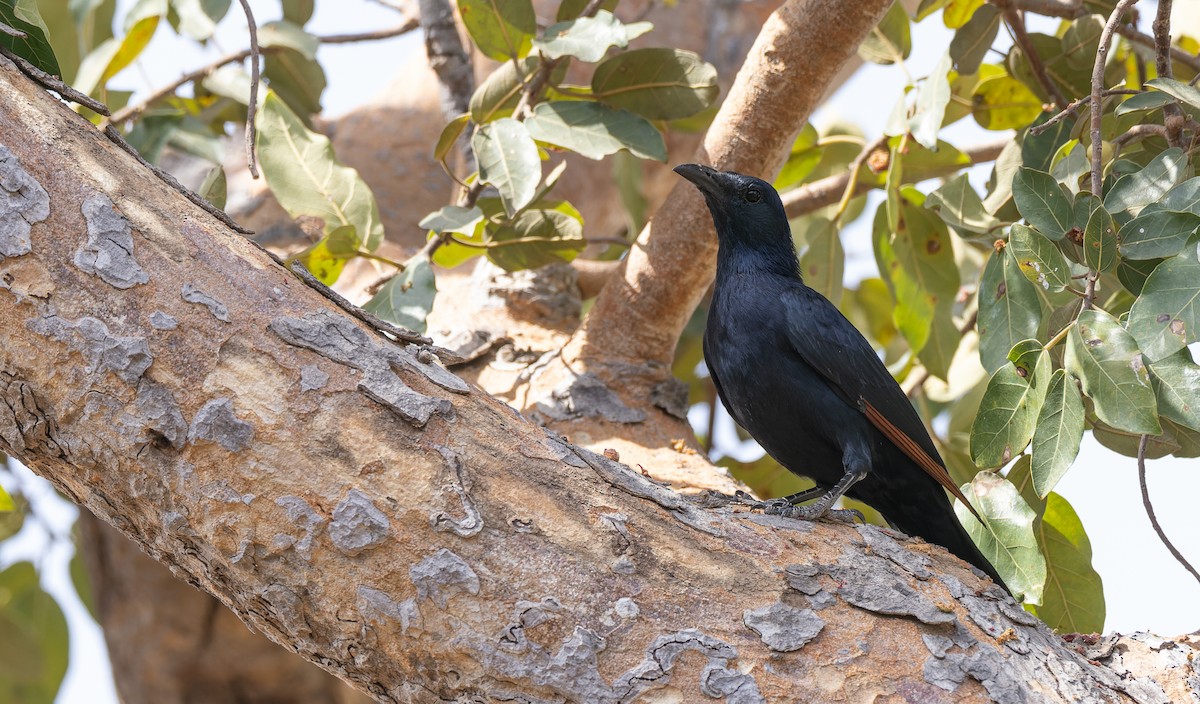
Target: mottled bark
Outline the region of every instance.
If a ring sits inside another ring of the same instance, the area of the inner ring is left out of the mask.
[[[567,444],[431,362],[427,351],[401,348],[330,308],[327,301],[113,147],[87,123],[0,61],[0,206],[0,337],[0,449],[17,457],[193,585],[210,592],[255,629],[383,701],[491,700],[608,702],[709,697],[732,702],[853,700],[1167,702],[1163,687],[1148,677],[1120,677],[1076,652],[943,549],[895,537],[875,527],[800,522],[698,506],[628,468]]]
[[[167,568],[144,555],[133,541],[84,511],[80,516],[81,547],[93,590],[97,614],[105,635],[117,690],[123,704],[273,704],[277,703],[348,704],[370,701],[366,696],[351,689],[341,681],[250,630],[217,600],[174,577]]]

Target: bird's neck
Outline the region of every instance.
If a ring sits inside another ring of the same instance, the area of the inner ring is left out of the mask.
[[[722,239],[719,243],[717,267],[718,283],[724,277],[760,273],[764,273],[799,281],[801,277],[798,259],[789,234],[785,239],[779,237],[777,241],[763,242],[731,241],[731,238]]]

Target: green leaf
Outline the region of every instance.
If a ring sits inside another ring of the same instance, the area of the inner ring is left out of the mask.
[[[921,0],[913,17],[915,21],[919,22],[938,10],[942,9],[950,0]]]
[[[806,246],[800,257],[800,269],[804,280],[807,285],[820,293],[837,306],[842,298],[845,257],[837,226],[827,218],[819,216],[811,216],[803,219],[799,224],[802,229],[802,238]]]
[[[1037,533],[1047,564],[1046,582],[1041,601],[1037,608],[1037,616],[1052,628],[1061,633],[1097,633],[1103,630],[1105,615],[1105,603],[1101,578],[1092,565],[1092,553],[1090,543],[1078,516],[1066,499],[1055,493],[1049,493],[1041,520],[1037,522]]]
[[[993,130],[1020,129],[1032,123],[1042,112],[1042,102],[1025,84],[1007,75],[1002,75],[982,81],[975,87],[972,114],[978,124],[986,129]]]
[[[170,4],[178,18],[178,32],[193,39],[203,42],[211,38],[219,21],[225,16],[231,5],[231,0],[170,0]]]
[[[342,165],[336,160],[330,141],[322,135],[308,130],[298,117],[273,91],[268,91],[257,117],[257,149],[262,169],[268,185],[282,207],[294,218],[306,215],[322,219],[327,234],[342,226],[353,225],[363,239],[366,250],[373,251],[382,243],[384,231],[375,197],[356,170]]]
[[[589,0],[564,0],[560,4],[556,16],[556,22],[561,22],[579,17],[589,4]],[[618,0],[603,0],[600,5],[601,9],[611,12],[615,9],[618,4]]]
[[[304,31],[300,26],[284,20],[265,23],[258,30],[258,37],[260,45],[266,47],[288,48],[293,50],[310,60],[315,59],[319,41],[317,37]]]
[[[978,292],[979,315],[978,328],[980,339],[980,360],[986,370],[994,373],[1006,363],[1009,351],[1021,340],[1036,337],[1041,319],[1041,305],[1033,285],[1021,271],[1015,258],[1005,249],[990,256],[984,270]]]
[[[921,363],[931,375],[949,383],[950,366],[962,340],[962,336],[952,314],[953,303],[949,301],[939,302],[935,310],[928,337],[924,346],[919,352],[918,357]]]
[[[1189,351],[1183,349],[1150,365],[1150,377],[1161,416],[1194,430],[1200,431],[1200,367],[1195,364]]]
[[[524,124],[530,135],[536,140],[571,150],[591,159],[600,159],[625,148],[638,157],[665,162],[667,157],[665,142],[656,128],[646,119],[625,110],[615,110],[599,103],[587,101],[552,101],[539,104]]]
[[[1062,37],[1062,56],[1068,67],[1078,70],[1086,70],[1090,71],[1093,67],[1099,47],[1099,42],[1105,23],[1105,18],[1094,13],[1077,18],[1070,23]]]
[[[1112,217],[1104,207],[1093,210],[1084,229],[1084,239],[1083,243],[1085,264],[1091,269],[1098,271],[1108,271],[1112,266],[1115,260],[1117,247],[1117,229]]]
[[[405,262],[405,269],[394,277],[378,291],[376,295],[363,305],[363,309],[378,316],[383,319],[419,333],[424,333],[426,329],[426,319],[432,307],[437,292],[434,272],[429,258],[421,253]]]
[[[1194,177],[1183,182],[1171,189],[1157,202],[1157,206],[1164,210],[1180,212],[1190,212],[1200,216],[1200,177]]]
[[[593,75],[591,86],[593,94],[597,99],[614,108],[625,109],[652,120],[669,120],[687,117],[699,112],[713,103],[719,92],[716,69],[693,52],[667,48],[650,48],[628,51],[609,58],[598,65]]]
[[[1200,216],[1189,212],[1176,212],[1160,210],[1148,213],[1144,212],[1131,220],[1120,228],[1120,254],[1126,258],[1140,260],[1171,257],[1179,253],[1190,238],[1200,227]]]
[[[912,48],[909,20],[901,3],[894,2],[877,25],[858,47],[858,54],[864,61],[885,65],[901,62],[910,55]]]
[[[943,14],[943,21],[945,26],[950,29],[956,29],[964,26],[973,16],[976,11],[984,4],[984,0],[950,0],[945,6]]]
[[[518,103],[524,87],[524,82],[536,68],[538,60],[532,56],[519,62],[506,62],[491,73],[472,95],[469,104],[470,118],[478,125],[483,125],[496,119],[510,115]]]
[[[16,509],[16,505],[11,495],[0,485],[0,512],[11,512]],[[16,532],[5,532],[0,526],[0,540],[6,539]]]
[[[993,5],[988,4],[978,8],[967,23],[957,29],[949,47],[949,53],[958,72],[964,75],[976,73],[981,63],[997,36],[1001,20],[1001,11]]]
[[[13,37],[0,32],[0,45],[45,72],[60,77],[62,72],[49,39],[50,33],[39,12],[37,0],[7,0],[0,4],[0,22],[24,33],[26,38]]]
[[[521,212],[513,222],[502,225],[495,232],[491,233],[487,255],[492,262],[509,271],[533,268],[560,261],[571,261],[585,245],[582,234],[582,225],[578,219],[557,210],[533,209]]]
[[[35,568],[30,562],[16,562],[0,573],[0,631],[4,636],[0,641],[0,701],[28,704],[52,704],[67,669],[68,653],[68,631],[65,617],[55,600],[41,588]]]
[[[996,219],[986,211],[982,201],[971,185],[965,173],[960,173],[927,196],[924,206],[938,212],[947,224],[962,233],[987,234],[997,225]]]
[[[482,221],[484,216],[482,211],[477,207],[466,208],[458,206],[446,206],[430,214],[420,221],[419,227],[436,232],[453,232],[471,236]]]
[[[1133,305],[1129,318],[1129,330],[1140,345],[1149,361],[1162,360],[1188,344],[1197,341],[1200,326],[1200,240],[1192,239],[1178,255],[1165,261],[1154,269],[1145,282],[1141,294]]]
[[[1074,118],[1068,117],[1050,126],[1046,131],[1034,135],[1029,129],[1024,132],[1020,141],[1021,165],[1041,171],[1050,171],[1054,162],[1054,157],[1064,145],[1071,141],[1076,123]],[[1042,125],[1049,119],[1050,115],[1043,113],[1035,120],[1034,125]]]
[[[948,53],[941,58],[921,85],[915,107],[915,114],[909,119],[909,130],[915,140],[927,149],[936,150],[938,143],[937,135],[942,123],[951,95],[950,85],[947,76],[950,71],[951,58]]]
[[[321,112],[321,97],[326,86],[326,78],[320,63],[295,50],[288,48],[282,48],[265,55],[264,61],[263,76],[269,84],[272,91],[296,113],[307,122],[310,116]]]
[[[227,195],[227,184],[225,172],[222,167],[218,165],[211,168],[207,174],[198,191],[199,195],[218,209],[224,209]]]
[[[1106,313],[1094,309],[1081,312],[1074,328],[1068,333],[1064,364],[1068,372],[1080,380],[1083,392],[1094,401],[1096,415],[1104,422],[1114,427],[1131,432],[1157,435],[1162,431],[1157,419],[1155,396],[1149,382],[1149,376],[1134,337],[1124,330],[1116,320]]]
[[[361,243],[354,226],[346,225],[337,228],[309,247],[294,255],[294,259],[301,262],[317,279],[328,286],[333,285],[340,276],[347,261],[358,254]]]
[[[1112,214],[1127,210],[1133,212],[1159,199],[1183,180],[1187,172],[1187,157],[1180,148],[1170,148],[1159,154],[1138,172],[1121,177],[1104,197],[1104,208]]]
[[[970,483],[963,486],[963,491],[982,516],[982,524],[974,519],[967,508],[959,502],[955,502],[955,512],[976,545],[997,571],[1018,600],[1034,604],[1040,603],[1046,576],[1045,560],[1038,546],[1034,530],[1035,513],[1021,497],[1016,488],[1001,476],[988,472],[980,472]]]
[[[880,266],[895,296],[894,321],[914,352],[921,352],[928,340],[932,323],[941,306],[952,303],[960,283],[948,231],[944,223],[932,212],[901,198],[899,226],[893,235],[886,226],[886,207],[881,205],[876,217],[875,234],[876,253]]]
[[[1158,77],[1147,81],[1146,85],[1163,92],[1179,100],[1195,109],[1200,110],[1200,89],[1182,82],[1169,78]]]
[[[1084,147],[1076,140],[1070,140],[1060,148],[1059,152],[1062,156],[1053,162],[1050,173],[1058,181],[1073,195],[1080,191],[1080,179],[1090,172],[1090,163]]]
[[[1175,102],[1174,97],[1169,94],[1155,91],[1150,91],[1128,97],[1115,108],[1115,116],[1122,116],[1129,113],[1158,109]]]
[[[283,16],[284,19],[297,25],[302,26],[310,20],[313,14],[314,8],[314,0],[282,0]]]
[[[81,92],[92,95],[105,88],[108,81],[135,60],[153,37],[161,18],[167,11],[166,0],[141,0],[126,16],[126,35],[119,40],[110,39],[102,43],[83,59],[77,74],[74,87]]]
[[[1117,262],[1116,273],[1119,281],[1128,291],[1136,296],[1141,294],[1146,280],[1155,268],[1165,260],[1161,259],[1137,260],[1122,258]]]
[[[1038,231],[1020,224],[1013,224],[1010,231],[1008,248],[1021,271],[1030,282],[1048,292],[1060,292],[1070,284],[1071,272],[1067,263],[1058,249]]]
[[[471,116],[467,112],[450,120],[443,129],[435,145],[434,158],[445,166],[446,158],[465,130]]]
[[[537,30],[536,16],[530,0],[458,0],[457,5],[464,25],[478,49],[489,58],[500,61],[512,58],[523,58],[530,50],[533,37]]]
[[[1074,215],[1072,200],[1069,194],[1049,173],[1021,166],[1017,171],[1012,184],[1014,200],[1021,215],[1042,234],[1054,241],[1062,240],[1063,236],[1073,225]]]
[[[1044,401],[1038,416],[1032,440],[1032,464],[1031,469],[1034,488],[1039,496],[1046,497],[1070,467],[1078,453],[1084,429],[1084,408],[1074,381],[1067,376],[1065,370],[1059,369],[1053,373]]]
[[[511,118],[502,118],[478,128],[472,140],[472,146],[478,163],[480,180],[497,188],[506,212],[511,216],[529,204],[536,194],[537,185],[541,178],[541,164],[537,147],[529,133],[521,123]]]
[[[1022,377],[1023,369],[1007,362],[992,374],[972,426],[970,444],[971,458],[979,468],[995,468],[1006,464],[1030,443],[1042,402],[1041,394],[1045,390],[1033,382],[1033,378]],[[1050,366],[1047,358],[1045,366]]]
[[[780,171],[773,184],[778,191],[782,192],[799,184],[810,175],[820,162],[824,151],[819,144],[819,135],[815,128],[810,123],[806,123],[793,143],[787,159]]]
[[[607,10],[598,10],[594,17],[582,17],[554,24],[547,28],[544,39],[533,39],[533,46],[550,59],[570,56],[589,63],[600,61],[611,47],[626,48],[629,41],[650,30],[652,26],[647,21],[624,25]]]

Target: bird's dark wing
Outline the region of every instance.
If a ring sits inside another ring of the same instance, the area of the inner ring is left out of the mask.
[[[862,411],[872,425],[885,435],[892,443],[974,513],[974,509],[948,474],[918,414],[873,349],[857,329],[827,299],[802,284],[784,293],[782,301],[787,320],[787,334],[793,348],[809,365],[826,379],[830,386],[848,404]]]

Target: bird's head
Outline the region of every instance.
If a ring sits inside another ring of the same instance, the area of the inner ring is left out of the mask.
[[[786,242],[788,247],[792,246],[787,217],[780,197],[772,186],[761,179],[732,172],[718,171],[708,166],[693,164],[681,164],[673,170],[694,184],[703,195],[713,218],[719,238],[723,242],[730,238],[740,243],[759,244]]]

